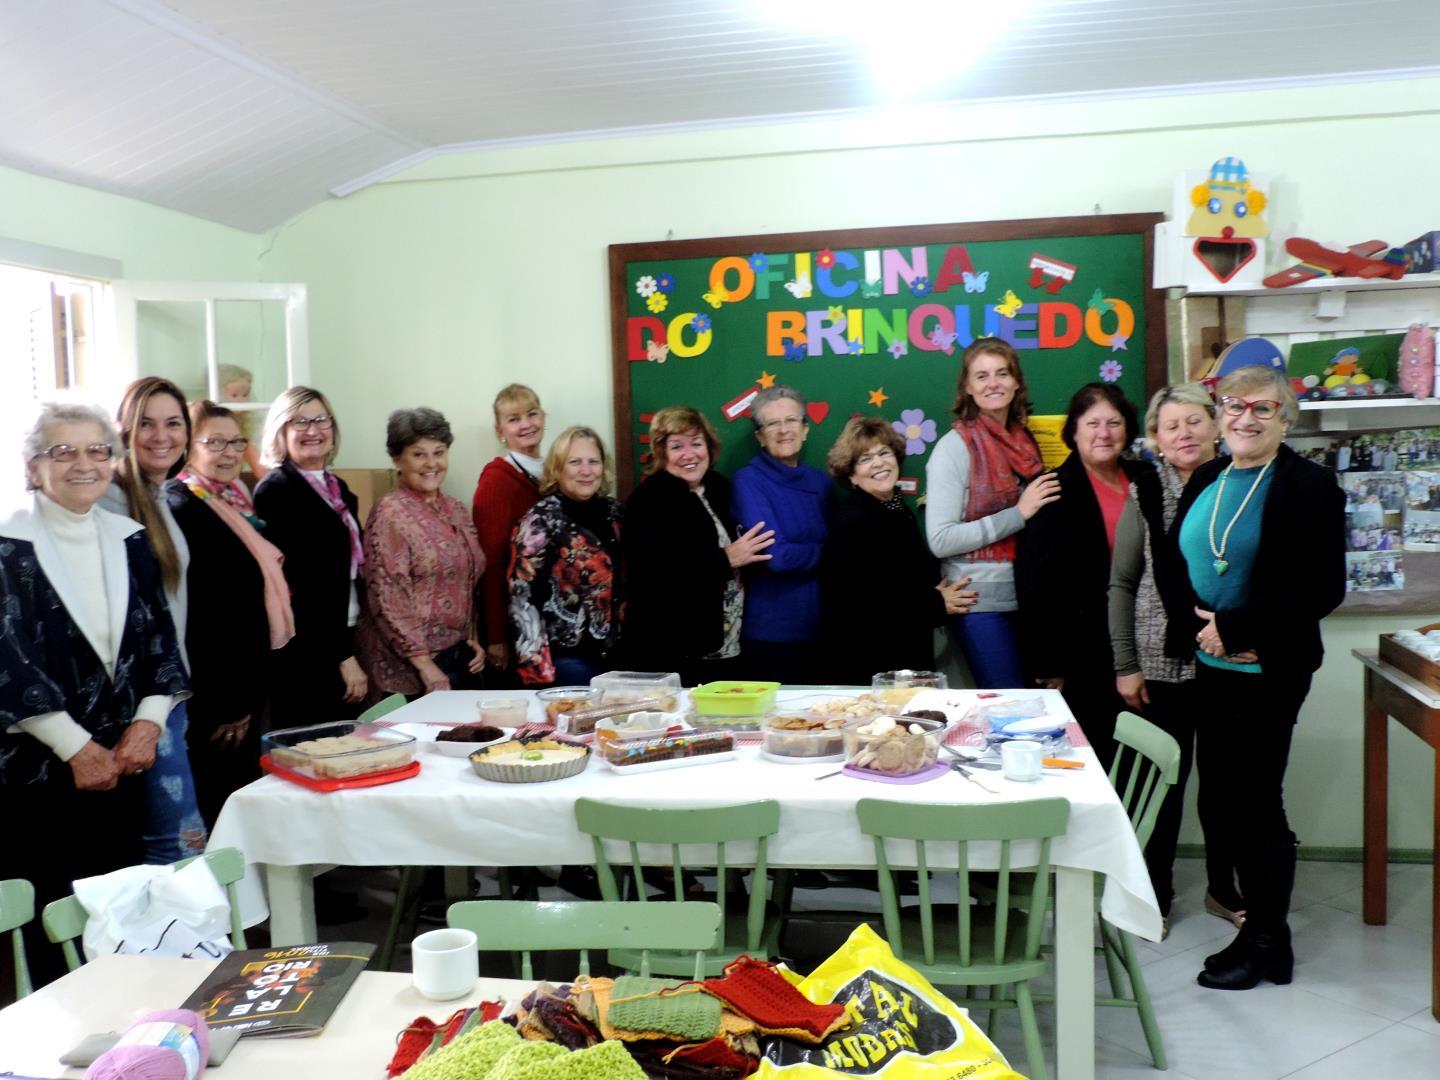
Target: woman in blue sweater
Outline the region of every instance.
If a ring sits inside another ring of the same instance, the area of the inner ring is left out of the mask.
[[[793,684],[814,681],[818,667],[817,642],[820,626],[820,564],[834,499],[833,484],[823,471],[799,462],[808,431],[805,399],[791,387],[778,385],[759,391],[750,409],[762,451],[736,473],[733,482],[734,516],[742,533],[759,525],[775,532],[770,561],[750,567],[746,584],[745,617],[742,630],[742,662],[751,675]]]

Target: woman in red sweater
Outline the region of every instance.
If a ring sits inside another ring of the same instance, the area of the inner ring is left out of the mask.
[[[498,393],[493,404],[497,434],[505,451],[486,465],[479,478],[473,500],[472,513],[486,561],[486,569],[480,581],[480,636],[486,647],[487,665],[493,673],[511,670],[513,662],[507,613],[510,542],[517,522],[538,501],[545,416],[535,391],[521,384],[509,384]]]

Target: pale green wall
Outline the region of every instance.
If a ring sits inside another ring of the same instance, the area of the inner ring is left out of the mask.
[[[449,490],[467,499],[480,465],[493,454],[488,405],[497,387],[516,378],[535,385],[548,409],[551,431],[581,420],[611,431],[607,245],[619,242],[917,223],[1168,210],[1172,175],[1234,153],[1273,178],[1271,219],[1278,230],[1349,243],[1375,236],[1401,241],[1440,224],[1432,193],[1440,165],[1440,80],[1024,108],[933,109],[916,114],[585,142],[435,158],[394,180],[312,209],[267,238],[263,277],[309,284],[313,374],[345,421],[345,464],[381,467],[384,417],[392,407],[424,403],[443,408],[458,431]],[[1316,681],[1296,742],[1290,787],[1295,826],[1306,843],[1351,846],[1360,843],[1360,669],[1348,649],[1374,643],[1378,631],[1422,620],[1334,617],[1327,624],[1327,662]],[[1392,760],[1393,845],[1430,846],[1431,755],[1404,735]]]

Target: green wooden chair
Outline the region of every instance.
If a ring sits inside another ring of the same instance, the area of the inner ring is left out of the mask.
[[[990,996],[951,997],[969,1008],[1017,1009],[1032,1080],[1045,1080],[1047,1074],[1030,983],[1048,970],[1040,948],[1050,885],[1050,841],[1066,832],[1070,806],[1063,797],[998,804],[923,805],[862,798],[856,806],[861,831],[873,837],[886,935],[895,954],[939,986],[985,988]],[[956,852],[959,903],[952,919],[937,919],[930,888],[929,844],[954,845]],[[1000,843],[999,867],[992,876],[997,902],[989,907],[964,902],[971,896],[970,842],[993,841]],[[887,838],[913,841],[918,883],[918,906],[902,916],[886,844]],[[1012,875],[1012,845],[1018,841],[1038,841],[1038,853],[1032,873]],[[1022,909],[1011,905],[1011,891],[1018,878],[1029,891]]]
[[[35,895],[33,886],[26,880],[17,878],[0,881],[0,933],[11,932],[16,994],[17,1000],[28,996],[33,990],[25,950],[21,928],[33,920]]]
[[[767,918],[767,839],[779,832],[779,802],[770,800],[713,808],[657,809],[616,806],[583,797],[575,802],[575,815],[579,829],[592,837],[597,875],[603,900],[621,901],[620,883],[605,851],[605,839],[628,843],[630,872],[635,883],[643,882],[639,844],[668,845],[675,902],[686,901],[681,845],[715,845],[716,898],[721,914],[721,936],[708,948],[704,969],[707,976],[721,975],[725,966],[742,954],[765,956],[777,953],[782,918]],[[730,881],[726,855],[727,842],[755,840],[757,847],[746,910],[742,913],[731,912],[727,905]],[[690,967],[686,954],[651,951],[650,966],[658,975],[688,976]],[[621,947],[610,951],[609,963],[631,970],[637,969],[641,958],[633,948]],[[648,903],[645,886],[636,887],[637,902]]]
[[[456,902],[448,910],[448,926],[473,930],[479,951],[522,952],[521,979],[533,980],[532,951],[579,950],[579,973],[589,975],[589,949],[608,949],[612,958],[618,953],[639,954],[638,974],[651,975],[651,954],[675,952],[692,957],[692,969],[686,973],[697,980],[704,978],[708,957],[722,922],[721,906],[707,902],[632,901],[626,902],[588,901],[557,902],[484,900]]]
[[[89,917],[80,901],[72,894],[46,905],[42,913],[42,925],[49,940],[61,946],[68,970],[74,971],[83,964],[74,942],[82,936]],[[244,854],[237,848],[228,847],[213,850],[172,864],[177,870],[201,858],[205,860],[218,881],[225,889],[230,911],[232,943],[237,950],[247,948],[235,885],[245,874]]]
[[[356,723],[367,724],[377,721],[406,704],[406,699],[403,694],[395,693],[381,700],[367,709],[357,718]]]

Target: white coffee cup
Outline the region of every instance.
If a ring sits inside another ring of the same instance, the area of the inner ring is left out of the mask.
[[[474,932],[468,929],[446,928],[425,932],[412,941],[412,967],[414,988],[424,997],[439,1001],[455,999],[468,994],[478,981],[478,964],[477,939]]]
[[[1041,778],[1044,749],[1040,743],[1029,740],[1008,740],[1001,745],[1000,752],[1003,776],[1014,781],[1035,781]]]

